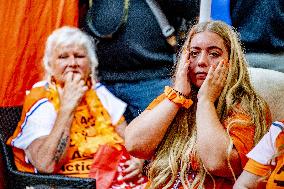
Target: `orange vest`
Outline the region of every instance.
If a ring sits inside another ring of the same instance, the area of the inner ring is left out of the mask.
[[[73,122],[80,123],[80,125],[72,124],[70,136],[70,145],[67,151],[66,156],[66,162],[61,168],[58,173],[63,174],[70,176],[83,177],[89,177],[89,173],[91,169],[93,162],[93,158],[96,151],[99,147],[106,144],[114,147],[120,151],[123,147],[123,139],[119,137],[115,131],[113,126],[110,121],[105,121],[102,126],[96,125],[94,124],[98,121],[85,111],[87,110],[79,107],[83,106],[79,106],[76,110]],[[23,108],[21,119],[13,135],[8,139],[7,144],[11,145],[12,140],[15,139],[22,130],[21,125],[25,121],[26,115],[36,102],[44,98],[48,98],[51,102],[50,95],[51,93],[46,86],[44,87],[37,87],[32,89],[30,93],[26,96]],[[21,149],[13,147],[14,157],[16,166],[18,170],[25,172],[35,172],[33,165],[25,161],[25,152]],[[88,138],[88,143],[81,143],[84,145],[80,146],[81,138],[83,136],[84,138]],[[95,129],[87,131],[93,131],[90,133],[84,133],[90,126],[87,122],[91,122],[91,126]],[[103,114],[107,114],[105,120],[109,120],[109,114],[104,110]],[[85,153],[80,153],[80,148],[84,148]],[[99,101],[96,95],[97,101],[95,102],[101,104]],[[97,134],[93,134],[96,130]],[[98,108],[103,108],[102,105]],[[90,94],[95,95],[94,92]],[[88,150],[92,148],[92,151]],[[77,135],[81,133],[82,135]],[[91,135],[90,137],[87,135]]]

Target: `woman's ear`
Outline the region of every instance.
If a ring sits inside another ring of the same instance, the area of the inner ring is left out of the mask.
[[[49,76],[50,74],[50,76],[53,75],[52,71],[51,64],[49,61],[45,67],[45,69]]]
[[[91,89],[94,83],[92,78],[92,74],[90,74],[86,81],[86,85],[87,85],[89,89]]]
[[[56,84],[56,80],[54,76],[52,74],[50,77],[51,84]]]

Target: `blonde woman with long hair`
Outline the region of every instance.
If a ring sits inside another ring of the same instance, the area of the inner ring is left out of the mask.
[[[271,119],[269,109],[266,103],[255,91],[250,82],[246,61],[236,33],[225,23],[218,21],[211,21],[193,26],[180,53],[174,78],[174,83],[172,87],[166,86],[164,93],[154,100],[143,113],[131,122],[126,129],[126,147],[131,154],[137,157],[151,160],[147,171],[149,179],[148,188],[232,188],[237,176],[241,173],[243,167],[247,161],[246,155],[267,131],[267,124],[271,124]]]

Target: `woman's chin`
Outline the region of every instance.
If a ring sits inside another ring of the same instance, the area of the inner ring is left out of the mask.
[[[192,84],[194,85],[198,88],[200,88],[204,82],[204,80],[198,80]]]

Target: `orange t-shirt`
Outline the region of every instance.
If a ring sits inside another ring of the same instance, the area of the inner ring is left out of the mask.
[[[236,123],[234,123],[234,120],[241,120],[245,121],[250,122],[250,116],[242,113],[232,113],[227,116],[229,117],[225,119],[223,123],[224,129],[226,129],[229,124],[231,124],[230,135],[233,141],[234,146],[238,153],[241,161],[242,167],[244,167],[249,159],[245,155],[253,148],[254,144],[254,126],[252,125],[240,125]],[[234,182],[233,178],[228,178],[213,176],[215,180],[216,188],[219,189],[231,189],[234,183]],[[151,110],[167,97],[163,94],[162,94],[154,100],[153,101],[147,108],[147,110]],[[211,180],[211,178],[207,177],[205,183],[205,187],[209,189],[213,189],[213,184]],[[267,123],[271,123],[271,119],[270,114],[268,114],[267,119]]]

